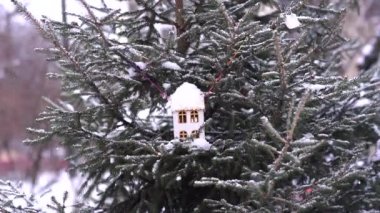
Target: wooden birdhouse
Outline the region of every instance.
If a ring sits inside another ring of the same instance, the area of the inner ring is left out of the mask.
[[[204,95],[202,91],[198,89],[195,85],[185,82],[171,95],[171,107],[173,118],[174,133],[174,137],[181,140],[185,140],[186,138],[203,139],[205,138],[204,130],[202,126],[204,123],[204,109],[205,111]]]

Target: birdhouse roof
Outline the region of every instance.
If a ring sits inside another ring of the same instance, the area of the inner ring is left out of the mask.
[[[188,110],[197,109],[205,109],[204,99],[204,95],[202,91],[199,89],[193,84],[185,82],[179,87],[176,90],[171,96],[171,107],[172,111]]]

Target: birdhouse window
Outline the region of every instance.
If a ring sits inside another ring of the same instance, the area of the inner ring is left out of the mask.
[[[179,115],[178,113],[179,119],[179,123],[186,123],[186,112],[184,111],[179,111]]]
[[[199,131],[197,130],[193,130],[191,134],[193,138],[199,138]]]
[[[187,138],[187,132],[185,131],[180,131],[179,136],[181,140],[183,140]]]
[[[190,120],[192,123],[196,123],[200,121],[199,120],[198,111],[194,110],[192,110],[190,114]]]

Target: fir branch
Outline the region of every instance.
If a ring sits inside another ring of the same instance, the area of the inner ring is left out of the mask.
[[[291,45],[289,50],[285,56],[286,57],[284,57],[286,61],[289,61],[290,59],[297,50],[302,43],[304,42],[308,35],[309,35],[307,31],[306,31],[304,32],[303,32],[295,42]]]
[[[11,0],[21,12],[31,20],[32,24],[36,26],[47,39],[52,42],[53,45],[63,53],[64,57],[70,61],[74,66],[75,70],[81,73],[85,80],[85,81],[96,94],[105,105],[112,106],[112,102],[102,94],[100,90],[96,85],[86,73],[82,71],[82,68],[80,64],[67,50],[63,45],[61,45],[59,40],[56,35],[53,34],[54,31],[48,23],[47,26],[48,31],[42,27],[41,23],[37,21],[29,11],[20,3],[16,0]],[[152,132],[148,131],[143,128],[139,127],[136,123],[129,122],[124,119],[122,114],[118,110],[111,106],[111,111],[116,118],[126,126],[138,129],[145,134],[152,136],[154,135]],[[134,66],[141,70],[135,63]]]
[[[234,29],[235,23],[234,19],[230,16],[226,8],[223,3],[222,4],[220,0],[216,0],[217,3],[219,7],[219,10],[222,14],[227,23],[228,29],[229,27],[230,36],[233,37],[232,33],[234,32],[235,28]]]
[[[273,168],[276,172],[280,167],[280,165],[290,146],[291,141],[292,143],[294,131],[298,122],[299,121],[301,112],[303,111],[306,103],[310,95],[310,91],[306,91],[305,93],[298,104],[296,112],[292,122],[290,130],[288,132],[287,137],[285,141],[285,144],[280,153],[280,154],[276,160],[274,162],[274,166]]]
[[[287,88],[287,73],[285,69],[284,60],[284,59],[282,55],[282,51],[279,34],[277,30],[274,35],[275,49],[275,54],[277,59],[277,63],[280,76],[280,91],[281,95],[280,99],[284,100],[283,99],[283,97]]]
[[[310,96],[310,91],[306,91],[304,95],[302,97],[297,107],[297,109],[290,129],[288,132],[286,140],[284,140],[284,144],[285,144],[281,151],[279,155],[276,159],[273,164],[272,170],[277,171],[279,170],[281,163],[286,155],[290,146],[291,142],[293,138],[294,131],[298,122],[300,118],[300,115],[304,109],[305,105],[307,101]],[[265,197],[267,198],[272,192],[274,187],[275,182],[276,181],[272,180],[268,182],[268,189]],[[269,123],[267,118],[265,117],[261,117],[262,121]],[[277,133],[278,134],[277,138],[279,136],[278,132],[272,127],[271,128],[273,133]],[[282,138],[281,135],[280,138]]]
[[[172,20],[171,19],[164,16],[159,13],[156,12],[153,8],[146,6],[145,5],[145,10],[149,11],[150,12],[155,16],[162,20],[160,23],[172,25],[176,27],[176,28],[180,28],[181,26],[176,22]],[[157,2],[157,3],[158,4],[160,1]]]
[[[313,10],[319,12],[334,14],[339,14],[342,12],[339,10],[328,8],[323,8],[310,4],[305,4],[304,6],[305,8]]]
[[[295,96],[293,96],[289,105],[289,107],[287,115],[286,125],[287,129],[290,129],[291,123],[291,119],[292,115],[295,105]]]
[[[278,202],[283,203],[287,205],[291,206],[296,209],[299,209],[300,207],[298,204],[290,200],[285,199],[280,197],[272,197],[272,199]]]
[[[277,65],[280,77],[279,99],[278,102],[277,109],[274,113],[273,118],[273,122],[276,127],[281,122],[281,118],[283,106],[284,104],[285,96],[287,89],[287,80],[288,82],[287,76],[287,72],[285,68],[284,59],[282,54],[282,50],[280,41],[279,32],[276,30],[274,34],[274,45],[275,53],[277,61]]]
[[[11,1],[16,7],[26,18],[28,20],[34,25],[44,38],[49,39],[51,38],[51,34],[46,31],[43,27],[41,23],[29,12],[25,6],[16,0],[11,0]]]
[[[297,107],[297,109],[291,125],[287,135],[287,141],[289,141],[289,142],[293,140],[293,137],[295,129],[300,118],[300,116],[302,112],[304,109],[306,103],[310,96],[310,92],[311,91],[307,90],[302,97]]]
[[[280,142],[284,144],[288,143],[287,142],[284,138],[282,138],[280,134],[275,129],[269,121],[267,117],[263,116],[261,119],[263,126],[266,131],[273,140]]]
[[[183,0],[175,0],[175,7],[176,5],[175,11],[176,21],[177,37],[179,38],[177,41],[177,51],[182,54],[186,54],[188,47],[189,49],[190,43],[187,39],[188,39],[188,36],[180,36],[186,32],[186,22],[184,16],[184,7]]]
[[[116,49],[113,49],[114,53],[115,53],[122,59],[137,72],[141,75],[143,79],[141,80],[148,80],[150,84],[154,86],[160,93],[163,98],[167,98],[167,94],[166,93],[157,83],[158,82],[156,79],[149,75],[143,70],[134,62],[125,56],[123,53]],[[99,34],[102,39],[103,43],[103,47],[109,49],[112,45],[108,39],[106,37],[102,29],[101,28],[101,24],[92,11],[90,7],[85,0],[77,0],[80,1],[87,11],[88,13],[95,25],[95,29]]]
[[[96,17],[90,8],[90,7],[85,0],[77,0],[80,1],[82,5],[83,5],[90,17],[93,21],[95,25],[95,29],[99,34],[101,37],[103,41],[103,46],[108,48],[109,47],[107,40],[106,35],[105,37],[103,30],[99,27],[101,27],[101,24]]]
[[[286,154],[290,146],[290,142],[288,141],[286,141],[284,146],[281,150],[280,154],[276,159],[273,164],[274,164],[273,169],[274,171],[278,171],[280,167],[281,163],[284,158],[284,157]]]

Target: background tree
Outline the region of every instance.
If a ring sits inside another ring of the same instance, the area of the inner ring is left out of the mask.
[[[28,149],[20,143],[26,136],[26,127],[35,125],[34,120],[40,111],[44,108],[45,104],[41,98],[43,95],[54,99],[59,93],[59,86],[57,81],[47,81],[46,76],[47,71],[54,72],[55,67],[50,64],[41,56],[32,53],[34,48],[46,46],[46,42],[33,27],[29,23],[21,22],[17,11],[7,11],[0,6],[0,112],[0,165],[0,176],[4,177],[20,179],[24,176],[35,178],[39,170],[38,165],[41,160],[43,150],[47,151],[46,147],[52,145],[39,145],[32,148],[34,150]]]
[[[88,179],[82,186],[83,202],[81,208],[91,210],[99,209],[115,212],[293,212],[342,212],[380,209],[376,164],[367,159],[368,146],[377,141],[378,105],[378,79],[372,77],[376,67],[361,74],[360,78],[350,81],[339,76],[342,54],[352,47],[341,34],[341,23],[348,5],[348,1],[207,1],[160,1],[138,0],[136,10],[126,11],[92,7],[82,0],[87,15],[79,17],[80,23],[62,23],[45,19],[42,25],[16,1],[12,0],[54,46],[45,50],[60,64],[61,72],[50,76],[61,80],[63,92],[67,105],[54,104],[41,114],[38,120],[50,122],[48,129],[29,129],[37,136],[26,143],[39,144],[54,136],[60,137],[64,145],[75,148],[70,158],[73,167]],[[191,138],[184,142],[172,139],[170,115],[166,114],[168,97],[182,82],[191,82],[206,92],[206,138],[213,145],[207,150],[191,146]],[[69,39],[69,50],[60,41],[62,36]],[[94,191],[98,194],[93,206],[89,203]],[[164,35],[162,26],[175,29]],[[143,118],[142,111],[150,114]],[[64,209],[58,203],[57,209]]]

